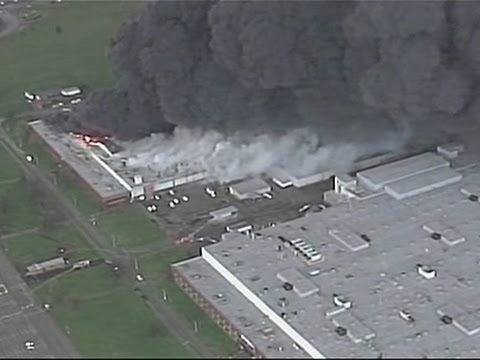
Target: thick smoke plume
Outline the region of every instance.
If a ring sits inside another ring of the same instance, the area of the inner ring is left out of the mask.
[[[480,108],[480,92],[478,88],[480,69],[480,3],[472,1],[162,1],[149,4],[137,18],[122,26],[109,54],[118,79],[115,89],[94,94],[70,119],[100,129],[107,129],[123,139],[137,139],[159,132],[163,134],[151,137],[136,145],[143,150],[129,162],[161,167],[177,158],[195,163],[202,157],[207,168],[217,177],[230,176],[243,168],[252,173],[277,165],[292,167],[303,173],[337,162],[339,153],[347,162],[358,156],[405,145],[406,133],[415,141],[429,141],[447,133],[472,133]],[[221,159],[215,150],[219,144],[232,151]]]
[[[154,134],[149,137],[130,144],[125,152],[116,155],[117,159],[128,158],[127,165],[137,168],[147,165],[153,169],[171,170],[175,168],[198,172],[206,171],[210,177],[222,182],[226,182],[246,177],[267,173],[273,169],[280,169],[287,170],[291,175],[302,176],[310,175],[316,171],[326,169],[342,170],[349,169],[357,158],[372,155],[384,151],[397,149],[403,144],[405,139],[393,133],[374,142],[364,143],[339,143],[321,146],[317,135],[305,129],[294,130],[285,135],[274,135],[268,134],[253,136],[243,140],[241,135],[226,136],[216,131],[210,131],[202,133],[198,130],[183,128],[175,128],[173,136]]]

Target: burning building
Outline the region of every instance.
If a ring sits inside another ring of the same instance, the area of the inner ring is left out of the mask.
[[[478,82],[480,53],[478,45],[480,6],[477,2],[454,1],[376,2],[336,1],[241,1],[162,1],[149,3],[139,15],[122,26],[109,51],[109,57],[117,76],[117,84],[113,89],[92,94],[70,114],[61,114],[59,123],[106,129],[125,141],[148,137],[141,145],[142,150],[131,154],[127,164],[162,171],[174,161],[188,163],[192,170],[199,171],[197,164],[202,161],[203,170],[222,181],[257,175],[277,167],[284,168],[301,179],[339,162],[347,167],[359,158],[401,148],[410,142],[442,141],[445,133],[460,133],[467,137],[477,125],[475,120],[478,109]],[[167,157],[160,156],[172,148]],[[161,135],[149,137],[153,132]]]
[[[113,205],[124,202],[153,197],[154,193],[204,179],[204,173],[198,172],[189,172],[178,166],[171,170],[161,172],[146,168],[135,168],[127,165],[125,159],[116,155],[121,154],[123,149],[122,144],[112,140],[110,136],[74,133],[59,133],[41,120],[30,122],[30,127],[37,138],[46,144],[55,157],[68,165],[72,170],[96,196],[98,200],[107,205]]]

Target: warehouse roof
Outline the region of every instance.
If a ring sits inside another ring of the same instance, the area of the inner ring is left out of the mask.
[[[461,181],[462,175],[456,171],[448,167],[441,167],[430,171],[425,172],[405,178],[395,182],[390,183],[385,186],[385,191],[397,199],[403,199],[403,198],[416,195],[422,192],[428,191],[454,182]]]
[[[269,358],[305,358],[306,354],[302,351],[297,350],[293,348],[290,338],[285,334],[270,320],[266,317],[234,288],[205,261],[201,258],[197,258],[174,265],[174,268],[180,273],[210,302],[215,304],[217,310],[225,317],[251,341],[261,345],[264,354]]]
[[[263,180],[258,178],[254,178],[237,183],[230,186],[232,190],[239,194],[257,194],[261,192],[270,191],[266,189],[270,189],[270,185]]]
[[[101,198],[106,198],[126,193],[128,191],[121,185],[103,168],[90,156],[88,150],[75,143],[69,135],[60,133],[53,131],[43,121],[39,120],[29,123],[30,127],[35,131],[62,160],[68,163],[70,167],[82,177],[98,194]]]
[[[451,164],[439,155],[432,153],[425,153],[408,158],[360,172],[357,174],[360,180],[373,189],[378,190],[388,183],[399,180],[409,176],[435,169],[441,167],[447,167]]]
[[[329,208],[320,213],[313,214],[260,231],[254,240],[239,234],[230,234],[224,241],[204,248],[205,254],[209,254],[271,309],[285,317],[285,321],[326,357],[416,357],[449,356],[476,357],[480,356],[480,312],[476,300],[480,295],[476,280],[479,275],[480,244],[477,240],[480,226],[480,203],[469,198],[469,194],[480,194],[480,169],[474,172],[471,168],[461,181],[399,201],[386,194]],[[309,265],[294,247],[280,238],[292,241],[299,239],[322,254],[322,261]],[[345,297],[352,305],[347,311],[334,305],[334,296]],[[419,265],[430,267],[437,272],[437,276],[429,279],[420,274]],[[402,317],[401,312],[411,314],[412,322]],[[244,307],[245,316],[256,316]],[[444,314],[452,317],[452,321],[442,320]],[[303,298],[296,292],[295,288],[302,289]],[[347,330],[343,337],[338,326]],[[292,287],[285,287],[285,281],[292,282]],[[441,233],[439,238],[431,236],[436,232]],[[314,284],[306,286],[305,279]],[[256,346],[263,347],[260,339]],[[315,285],[321,291],[314,291]]]

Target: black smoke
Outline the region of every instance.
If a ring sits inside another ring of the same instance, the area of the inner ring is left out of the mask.
[[[424,137],[436,136],[440,133],[467,129],[476,124],[476,117],[480,110],[479,76],[480,72],[480,3],[473,1],[178,1],[149,2],[138,17],[123,25],[109,51],[109,57],[117,79],[115,89],[94,94],[71,117],[71,121],[96,128],[108,130],[125,139],[142,137],[154,132],[171,133],[176,126],[227,133],[284,133],[297,128],[309,128],[318,135],[321,143],[331,143],[340,138],[346,141],[360,138],[362,142],[379,136],[388,129],[397,129]]]

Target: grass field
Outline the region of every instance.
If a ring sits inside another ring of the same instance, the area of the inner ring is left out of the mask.
[[[140,270],[144,275],[146,280],[150,282],[161,292],[165,291],[168,297],[169,304],[178,312],[182,314],[192,325],[197,322],[199,330],[198,334],[209,346],[217,352],[219,356],[226,357],[238,353],[239,349],[238,345],[199,307],[176,285],[171,275],[170,264],[174,263],[187,258],[183,248],[176,248],[158,255],[150,255],[141,259],[140,264]]]
[[[150,221],[141,210],[140,208],[127,205],[120,208],[116,208],[114,212],[104,213],[97,218],[97,225],[106,236],[115,241],[116,246],[123,247],[129,249],[136,248],[164,241],[166,237],[165,232],[155,224]]]
[[[193,356],[164,327],[153,318],[151,312],[139,297],[133,291],[122,288],[110,272],[104,267],[100,266],[69,274],[59,278],[52,283],[42,288],[36,293],[42,300],[52,305],[52,311],[55,318],[67,332],[75,345],[84,357],[135,358],[168,358],[172,357],[183,358]]]
[[[66,250],[65,256],[68,256],[71,261],[75,261],[85,259],[97,258],[98,256],[77,230],[69,225],[62,224],[48,234],[36,233],[27,234],[12,238],[8,240],[6,245],[7,253],[12,260],[16,263],[27,264],[59,256],[57,252],[58,247],[64,247]]]
[[[3,234],[16,231],[38,227],[41,223],[42,217],[40,213],[39,208],[36,202],[32,200],[31,194],[28,189],[25,181],[19,181],[11,184],[2,184],[0,187],[0,203],[2,207],[2,219],[0,220],[3,226],[0,230]]]
[[[23,174],[21,169],[15,162],[7,152],[7,151],[0,141],[0,163],[1,167],[0,176],[0,183],[7,181],[14,180],[20,178]]]
[[[97,213],[103,210],[103,207],[101,203],[95,199],[93,193],[79,184],[79,181],[69,169],[64,166],[56,172],[57,185],[67,197],[69,197],[72,201],[80,210],[85,215]]]
[[[105,55],[106,47],[121,23],[141,5],[141,1],[73,1],[60,4],[38,5],[33,8],[41,14],[41,18],[19,33],[0,40],[0,110],[0,117],[9,114],[13,114],[27,110],[28,106],[23,97],[23,92],[27,90],[36,91],[55,89],[71,85],[85,85],[91,88],[103,88],[112,84],[113,77]],[[61,33],[56,33],[57,25],[61,28]]]

